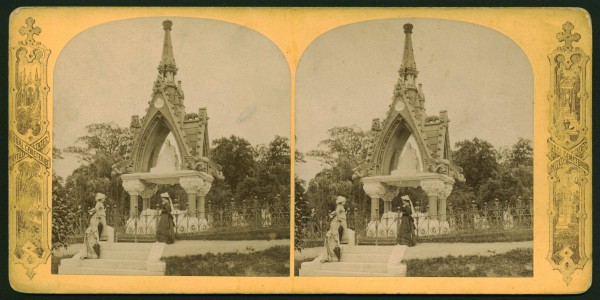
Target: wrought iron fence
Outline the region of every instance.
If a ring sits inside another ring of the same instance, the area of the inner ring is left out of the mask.
[[[261,205],[256,202],[244,201],[242,205],[236,206],[232,204],[225,208],[212,209],[209,204],[206,212],[182,210],[176,209],[170,213],[173,217],[175,235],[176,239],[201,239],[202,237],[218,233],[258,232],[278,230],[289,234],[290,219],[289,204],[283,201],[270,205]],[[129,216],[129,212],[125,212],[114,207],[107,207],[107,225],[114,228],[116,241],[150,242],[156,240],[156,231],[162,212],[158,209],[145,209],[136,217]],[[75,240],[82,239],[86,229],[89,225],[90,216],[87,211],[79,210],[73,237]]]
[[[413,214],[415,233],[418,240],[427,240],[445,237],[456,237],[474,235],[483,235],[514,232],[519,231],[533,231],[533,217],[532,202],[526,202],[518,201],[514,204],[497,202],[489,204],[478,205],[474,203],[467,207],[455,207],[449,205],[447,214],[429,215],[427,213],[417,212]],[[400,208],[382,214],[376,213],[380,217],[373,222],[370,218],[370,212],[360,211],[355,208],[348,208],[347,213],[347,220],[348,228],[354,230],[357,244],[396,244],[400,230],[401,218]],[[306,242],[321,242],[330,226],[330,219],[328,215],[313,215],[307,224],[303,233]]]

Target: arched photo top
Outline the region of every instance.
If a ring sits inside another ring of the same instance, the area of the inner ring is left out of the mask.
[[[122,127],[129,127],[133,115],[143,117],[153,98],[153,86],[159,74],[158,67],[162,60],[164,39],[163,20],[173,21],[170,34],[176,71],[174,83],[181,81],[180,88],[184,95],[183,104],[187,113],[199,113],[198,109],[207,108],[209,140],[235,135],[243,138],[254,144],[267,144],[276,136],[290,137],[290,67],[280,49],[267,37],[247,27],[218,20],[177,17],[148,17],[128,19],[101,24],[83,31],[70,40],[60,53],[54,69],[53,114],[54,145],[61,148],[73,145],[78,137],[85,135],[85,126],[94,123],[113,122]],[[66,158],[54,165],[57,172],[67,176],[75,163]]]
[[[405,49],[405,39],[404,24],[412,24],[412,47],[417,74],[415,83],[425,98],[426,116],[438,116],[440,111],[447,110],[451,143],[476,137],[484,138],[496,147],[512,146],[520,137],[533,139],[533,74],[531,65],[526,55],[516,43],[504,34],[486,27],[469,23],[439,19],[405,18],[401,19],[384,19],[354,23],[337,28],[321,35],[307,47],[299,62],[296,75],[296,123],[297,147],[299,151],[308,151],[318,147],[319,142],[327,138],[327,130],[336,126],[346,126],[370,130],[373,119],[378,118],[383,122],[392,103]]]

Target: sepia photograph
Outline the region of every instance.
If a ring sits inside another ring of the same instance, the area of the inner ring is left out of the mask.
[[[492,29],[467,23],[437,19],[389,19],[356,23],[337,28],[320,36],[309,46],[300,59],[296,79],[296,149],[304,155],[296,168],[296,215],[295,263],[297,276],[366,277],[370,276],[449,277],[532,277],[533,270],[533,73],[526,55],[511,39]]]
[[[17,7],[6,12],[8,23],[8,145],[8,281],[13,294],[467,294],[584,294],[592,283],[592,13],[577,7],[168,7]]]
[[[124,20],[100,25],[83,31],[69,42],[58,58],[54,72],[54,128],[52,188],[52,272],[59,274],[163,275],[192,276],[289,276],[290,188],[290,99],[289,68],[281,52],[272,42],[257,32],[235,24],[206,19],[150,17]]]

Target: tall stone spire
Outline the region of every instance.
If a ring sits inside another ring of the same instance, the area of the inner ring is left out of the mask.
[[[418,73],[414,57],[412,42],[411,33],[412,35],[413,24],[408,23],[403,26],[405,35],[405,40],[403,58],[402,64],[398,72],[403,79],[408,89],[412,88],[416,90],[416,86],[415,81]]]
[[[167,82],[175,82],[174,76],[176,75],[178,69],[177,69],[174,56],[170,33],[172,25],[172,21],[166,19],[163,23],[164,35],[164,39],[162,57],[158,69],[159,73],[163,78]]]

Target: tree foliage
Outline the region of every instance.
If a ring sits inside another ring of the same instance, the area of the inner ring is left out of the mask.
[[[527,199],[533,195],[533,152],[531,140],[520,138],[512,147],[496,150],[487,142],[477,138],[467,140],[456,143],[456,149],[453,155],[455,159],[454,163],[463,168],[463,173],[466,179],[464,184],[456,183],[452,193],[448,198],[448,202],[463,207],[474,203],[480,205],[486,202],[493,202],[497,199],[503,203],[507,202],[512,203],[518,196]]]
[[[94,195],[99,192],[107,195],[106,205],[117,205],[122,208],[128,207],[126,202],[128,198],[122,187],[121,177],[112,175],[112,166],[125,158],[131,146],[132,137],[129,129],[121,127],[114,123],[96,123],[86,126],[86,134],[78,138],[75,145],[65,148],[63,152],[77,157],[84,163],[72,172],[65,180],[66,197],[73,200],[72,206],[86,209],[94,205]]]
[[[225,137],[217,139],[212,142],[214,146],[211,150],[211,159],[216,163],[222,166],[222,170],[225,182],[231,189],[235,190],[240,182],[245,178],[251,175],[255,167],[255,162],[254,158],[255,154],[254,150],[249,142],[242,138],[233,135],[228,138]]]
[[[336,166],[339,159],[352,160],[355,165],[362,163],[366,158],[369,147],[373,141],[373,134],[369,131],[365,131],[352,127],[335,127],[327,131],[329,136],[330,137],[320,142],[319,146],[325,149],[318,149],[309,151],[307,155],[327,164],[332,167]]]
[[[77,211],[70,205],[66,196],[66,192],[62,184],[62,178],[53,174],[52,179],[52,249],[55,249],[68,246],[68,239],[73,233],[76,225],[77,215]]]
[[[499,168],[499,164],[497,160],[497,154],[492,145],[488,142],[475,137],[473,140],[466,140],[455,143],[457,149],[453,154],[454,163],[463,168],[463,173],[466,180],[466,184],[472,188],[476,189],[483,183],[491,179],[496,177]]]
[[[212,151],[214,161],[223,167],[224,180],[215,180],[207,198],[217,207],[224,207],[232,201],[239,202],[246,200],[256,199],[261,203],[272,205],[278,195],[284,202],[289,201],[290,185],[290,147],[288,137],[275,136],[273,140],[267,144],[263,144],[252,147],[248,141],[235,136],[230,137],[218,139],[213,142],[215,146]]]
[[[324,215],[329,211],[334,209],[334,200],[336,196],[344,196],[349,200],[348,204],[364,212],[368,206],[368,198],[362,189],[361,184],[358,180],[352,178],[354,168],[366,161],[368,150],[373,140],[371,132],[366,132],[356,128],[350,127],[334,127],[328,131],[329,137],[320,143],[321,149],[310,151],[306,154],[326,164],[328,166],[322,170],[309,182],[307,190],[304,196],[312,209],[316,211],[318,215]]]
[[[303,239],[304,231],[308,222],[310,218],[310,209],[306,200],[302,196],[305,192],[305,181],[296,177],[295,180],[294,209],[295,225],[294,230],[295,240],[294,249],[301,251],[303,246]]]

